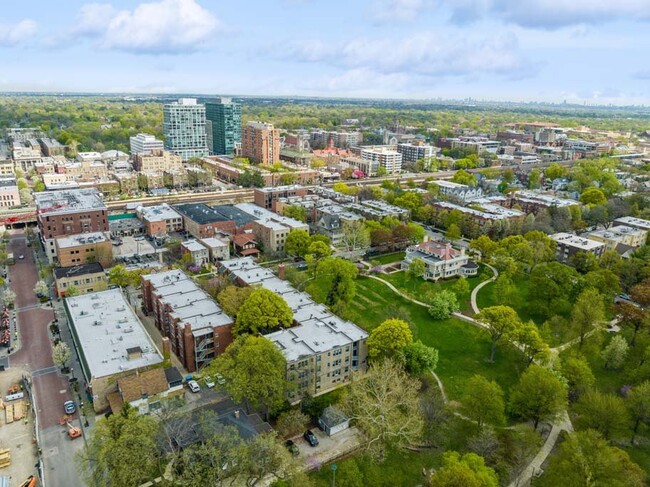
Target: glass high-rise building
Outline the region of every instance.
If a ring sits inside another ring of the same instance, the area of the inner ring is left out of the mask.
[[[206,131],[206,110],[205,105],[197,103],[197,99],[183,98],[176,102],[165,104],[163,108],[164,122],[165,148],[181,157],[184,162],[192,158],[209,156]]]
[[[206,107],[207,130],[208,136],[208,146],[211,154],[220,155],[229,155],[234,153],[241,148],[242,129],[241,120],[241,104],[232,102],[232,98],[222,98],[213,101],[207,102]]]

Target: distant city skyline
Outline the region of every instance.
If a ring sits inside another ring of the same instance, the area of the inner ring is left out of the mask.
[[[116,0],[105,2],[27,0],[6,5],[0,23],[0,92],[186,93],[227,95],[418,99],[467,99],[502,101],[532,101],[622,105],[650,103],[650,64],[647,59],[650,43],[650,0],[552,2],[548,0],[370,0],[318,2],[314,0],[248,1],[244,8],[237,0],[160,0],[138,1]]]

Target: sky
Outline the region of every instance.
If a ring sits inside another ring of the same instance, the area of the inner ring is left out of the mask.
[[[650,104],[650,0],[166,0],[89,2],[73,0],[23,0],[3,2],[0,18],[0,91],[179,93],[230,95],[346,97],[350,98],[463,99],[560,102],[615,105]]]

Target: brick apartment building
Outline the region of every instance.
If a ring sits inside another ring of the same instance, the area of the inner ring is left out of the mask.
[[[108,211],[98,190],[94,188],[87,188],[35,193],[35,202],[37,210],[37,221],[40,234],[48,258],[52,263],[56,256],[55,237],[95,232],[109,232]]]
[[[290,186],[267,187],[254,189],[254,203],[258,206],[276,212],[276,201],[281,198],[288,198],[298,196],[307,196],[309,189],[299,185],[288,185]]]
[[[260,164],[273,164],[280,161],[280,131],[271,124],[255,121],[251,121],[243,128],[242,135],[242,156],[249,159],[251,163]]]
[[[147,314],[152,315],[156,325],[163,335],[169,338],[172,352],[176,354],[188,372],[193,372],[199,370],[209,363],[213,358],[222,353],[233,340],[232,331],[233,319],[223,312],[216,302],[180,269],[142,276],[141,281],[143,304]]]
[[[113,264],[112,245],[109,232],[92,232],[94,233],[78,234],[69,236],[59,237],[55,238],[55,245],[58,262],[61,267],[66,267],[91,263],[98,262],[105,267],[109,267]]]

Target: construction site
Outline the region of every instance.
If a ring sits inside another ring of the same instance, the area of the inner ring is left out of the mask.
[[[34,416],[28,395],[24,389],[23,378],[26,374],[24,370],[13,368],[0,372],[0,430],[0,485],[25,486],[39,485],[37,481],[37,447],[35,432]],[[30,477],[35,480],[30,482]]]

